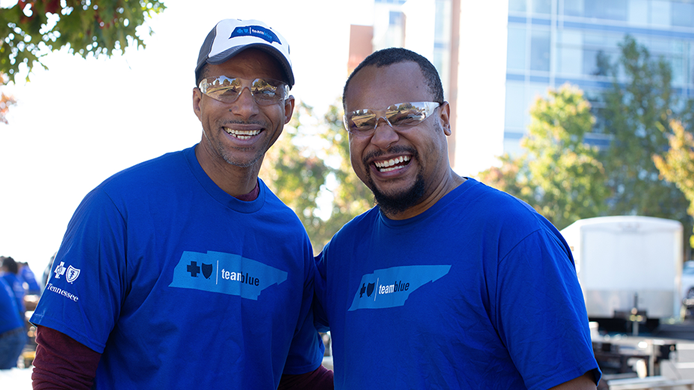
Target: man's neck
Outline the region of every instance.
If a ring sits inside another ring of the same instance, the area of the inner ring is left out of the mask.
[[[208,158],[205,154],[200,152],[200,144],[195,148],[195,154],[198,161],[205,172],[212,181],[224,191],[230,195],[236,197],[244,196],[252,193],[258,187],[258,174],[262,160],[249,167],[241,167],[217,160]]]

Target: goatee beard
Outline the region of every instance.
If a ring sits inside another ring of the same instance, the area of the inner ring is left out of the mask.
[[[403,212],[419,203],[425,192],[425,186],[424,179],[421,173],[419,173],[413,186],[404,192],[402,193],[392,195],[384,193],[378,190],[371,179],[369,185],[373,193],[377,204],[386,215],[396,215]]]

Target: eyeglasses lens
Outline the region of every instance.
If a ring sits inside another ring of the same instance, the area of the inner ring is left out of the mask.
[[[396,130],[403,130],[417,125],[426,119],[434,110],[440,104],[435,102],[407,102],[393,105],[387,108],[383,116],[377,115],[375,111],[368,109],[355,110],[344,117],[344,123],[347,130],[351,132],[357,132],[362,133],[369,132],[375,129],[380,119],[384,118],[391,127]]]
[[[223,76],[209,78],[203,79],[199,86],[201,92],[216,100],[226,103],[232,103],[237,100],[245,88],[249,89],[256,103],[260,105],[268,105],[275,104],[285,99],[288,94],[288,87],[283,82],[271,79],[265,79],[259,78],[252,81],[240,78],[230,78]]]

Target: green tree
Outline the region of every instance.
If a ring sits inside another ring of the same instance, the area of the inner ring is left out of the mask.
[[[85,57],[90,54],[97,56],[104,54],[108,56],[131,45],[144,47],[144,43],[137,31],[143,24],[146,18],[163,11],[165,7],[162,1],[154,0],[20,0],[13,7],[0,9],[0,37],[4,37],[0,43],[0,74],[8,75],[10,81],[14,81],[22,63],[30,70],[36,65],[41,65],[40,57],[51,51],[59,50],[67,46],[70,52]]]
[[[331,168],[331,173],[337,185],[331,191],[333,198],[331,213],[325,225],[325,237],[332,237],[345,223],[374,206],[374,198],[372,193],[354,172],[351,165],[348,134],[344,128],[342,120],[342,109],[340,104],[333,104],[324,116],[325,131],[321,133],[323,138],[328,142],[328,155],[339,162]]]
[[[607,184],[611,190],[610,213],[616,215],[643,215],[678,220],[684,224],[687,236],[691,230],[691,218],[687,214],[688,200],[675,184],[662,180],[652,157],[668,148],[668,126],[671,120],[688,116],[687,112],[677,111],[676,107],[691,107],[691,101],[683,103],[671,86],[672,74],[669,65],[662,59],[653,59],[646,48],[627,35],[620,45],[621,57],[611,66],[610,73],[613,80],[612,87],[604,93],[605,108],[600,111],[606,130],[613,138],[611,145],[601,160],[607,172]]]
[[[16,104],[15,99],[11,96],[6,95],[0,91],[0,121],[6,124],[8,123],[6,117],[7,113],[9,110],[10,106]],[[0,74],[0,85],[4,85],[6,81],[4,75]]]
[[[531,157],[528,162],[528,169],[539,194],[540,202],[534,206],[560,229],[565,227],[579,219],[597,216],[604,212],[608,192],[605,186],[605,170],[597,158],[598,152],[597,147],[591,147],[584,142],[585,135],[591,131],[595,120],[590,111],[591,107],[579,88],[564,84],[558,91],[550,90],[546,99],[537,99],[531,110],[531,122],[528,136],[521,142]]]
[[[536,187],[532,180],[528,165],[528,154],[526,150],[521,156],[515,156],[505,153],[499,157],[500,163],[499,167],[492,167],[482,172],[478,173],[477,177],[481,182],[500,190],[508,193],[534,206],[538,201],[536,194]]]
[[[261,169],[260,176],[274,193],[294,211],[302,222],[312,240],[314,248],[320,241],[324,223],[319,214],[318,200],[321,190],[324,186],[329,169],[322,159],[318,158],[316,149],[300,143],[302,133],[310,132],[304,122],[313,115],[312,107],[298,101],[291,123],[284,127],[283,133],[272,148],[267,152]]]
[[[585,134],[591,131],[594,121],[589,104],[579,88],[566,84],[558,90],[549,90],[547,98],[538,98],[531,108],[531,122],[528,135],[520,142],[525,152],[522,156],[513,158],[507,155],[501,158],[502,166],[485,171],[479,176],[483,181],[522,199],[531,205],[561,230],[578,219],[597,216],[605,211],[605,200],[609,192],[604,185],[605,173],[601,163],[597,160],[598,150],[584,143]]]
[[[326,114],[321,118],[316,118],[313,108],[303,103],[298,103],[292,120],[276,143],[267,154],[260,175],[272,190],[299,216],[311,239],[314,251],[319,252],[334,234],[347,222],[370,207],[373,202],[371,192],[357,177],[350,166],[348,137],[342,125],[341,114],[342,110],[337,104],[330,106]],[[321,210],[318,203],[319,199],[327,194],[332,199],[327,218],[321,215]],[[314,137],[306,139],[307,135]]]
[[[672,120],[669,125],[673,132],[667,136],[670,149],[663,155],[654,155],[653,160],[661,175],[661,177],[676,185],[683,193],[689,202],[688,213],[691,217],[694,217],[694,138],[691,133],[687,132],[681,122]],[[690,246],[694,247],[694,234],[690,238]]]

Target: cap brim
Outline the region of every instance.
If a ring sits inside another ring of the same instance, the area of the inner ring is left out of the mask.
[[[206,63],[213,64],[221,64],[231,59],[241,52],[248,49],[253,48],[261,50],[275,58],[281,66],[287,82],[290,88],[293,87],[295,81],[291,67],[282,53],[276,49],[266,44],[260,43],[252,44],[230,48],[214,56],[210,57],[206,60]]]

